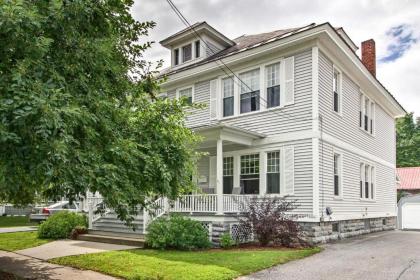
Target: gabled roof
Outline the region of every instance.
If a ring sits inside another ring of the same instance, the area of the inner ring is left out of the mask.
[[[290,36],[294,34],[316,26],[317,25],[314,23],[301,27],[278,30],[270,32],[263,33],[250,35],[243,35],[233,40],[234,45],[216,53],[198,62],[175,68],[169,67],[161,71],[160,75],[167,75],[176,73],[213,61],[244,51]],[[201,23],[197,23],[191,26],[192,28],[196,29]],[[177,33],[178,34],[188,31],[189,27]],[[171,37],[161,41],[161,43]]]
[[[408,167],[404,168],[397,168],[398,183],[397,189],[404,190],[411,190],[420,189],[420,167]]]
[[[196,36],[195,32],[199,33],[203,31],[207,33],[215,38],[221,43],[225,46],[229,47],[235,44],[235,42],[227,37],[225,35],[218,31],[206,22],[204,21],[202,22],[198,22],[164,39],[159,42],[162,46],[166,47],[170,47],[170,45],[178,41],[187,36]]]
[[[300,27],[278,30],[270,32],[258,34],[241,36],[233,40],[233,45],[206,58],[197,62],[185,65],[181,65],[176,67],[171,67],[161,70],[158,78],[175,74],[210,63],[244,52],[278,41],[309,31],[319,28],[331,29],[344,43],[351,52],[353,57],[360,62],[367,71],[368,79],[373,79],[386,93],[395,103],[401,112],[405,115],[406,111],[396,99],[384,86],[377,78],[369,72],[359,56],[355,52],[357,47],[347,34],[345,32],[343,28],[335,28],[328,22],[325,23],[319,24],[312,23],[308,25]],[[213,28],[205,22],[199,22],[191,26],[196,30],[202,26]],[[177,36],[183,33],[192,32],[189,27],[177,33]],[[160,42],[162,43],[176,35],[173,35]]]

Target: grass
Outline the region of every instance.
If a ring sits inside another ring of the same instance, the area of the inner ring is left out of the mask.
[[[231,279],[279,264],[306,257],[319,252],[320,248],[309,248],[311,249],[287,250],[277,250],[273,249],[261,250],[216,250],[189,252],[177,251],[139,250],[116,251],[58,258],[50,261],[54,263],[79,268],[93,270],[118,277],[135,280],[145,280],[160,279],[170,280],[174,279],[187,280],[199,279],[206,280],[223,280]]]
[[[38,224],[35,222],[31,222],[29,221],[29,217],[25,216],[0,216],[0,228],[9,227],[28,226],[35,226]]]
[[[51,240],[45,239],[39,239],[36,232],[15,232],[13,233],[0,233],[0,250],[13,251],[34,247],[44,244]]]

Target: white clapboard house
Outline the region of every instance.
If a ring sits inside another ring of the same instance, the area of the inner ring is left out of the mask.
[[[395,119],[405,114],[405,110],[376,77],[375,41],[362,41],[360,57],[356,45],[342,28],[335,28],[328,23],[273,31],[230,39],[205,22],[199,22],[159,42],[171,52],[171,66],[162,73],[169,79],[162,85],[161,98],[189,97],[190,102],[205,104],[205,108],[193,110],[186,121],[191,129],[204,137],[200,150],[208,153],[198,163],[198,175],[195,179],[200,191],[171,202],[161,197],[156,203],[162,206],[156,215],[164,215],[170,212],[179,212],[201,221],[209,228],[210,234],[215,241],[221,232],[231,231],[235,235],[237,219],[243,201],[255,196],[283,196],[297,201],[298,207],[294,212],[310,238],[316,242],[393,228],[396,222],[396,146]],[[128,231],[109,212],[106,216],[91,215],[91,228],[103,231]],[[139,216],[137,222],[141,232],[153,217],[147,213]]]

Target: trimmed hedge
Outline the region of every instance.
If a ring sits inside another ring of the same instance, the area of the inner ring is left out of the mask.
[[[44,222],[39,226],[38,230],[38,234],[39,238],[57,239],[61,239],[68,238],[74,228],[79,227],[88,227],[87,218],[85,215],[65,211],[57,213],[51,216]]]
[[[146,236],[146,242],[149,247],[159,249],[167,249],[190,250],[196,249],[209,248],[211,244],[210,243],[207,231],[200,222],[192,220],[189,218],[179,215],[172,215],[168,217],[160,217],[153,221],[148,227],[148,233]]]

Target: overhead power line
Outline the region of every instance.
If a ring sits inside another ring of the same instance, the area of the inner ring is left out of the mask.
[[[166,0],[170,6],[177,16],[185,26],[193,32],[197,39],[200,39],[211,52],[213,55],[217,53],[210,47],[206,41],[202,39],[201,35],[194,29],[190,23],[176,6],[171,0]],[[216,65],[231,79],[233,83],[237,84],[240,89],[243,84],[247,88],[252,92],[252,88],[246,83],[235,73],[232,70],[221,58],[216,58],[215,62],[219,62],[221,63]],[[280,111],[284,116],[290,120],[307,121],[313,118],[298,118],[289,114],[284,111]],[[268,103],[260,91],[260,99],[265,103],[266,107]],[[278,111],[272,110],[273,113],[281,117],[283,117]],[[240,83],[240,84],[233,78],[235,77]],[[203,45],[204,52],[205,50]]]

